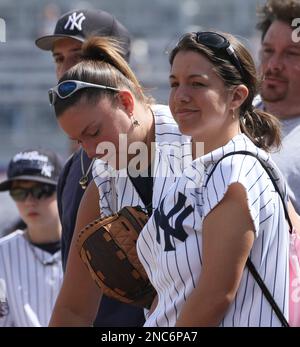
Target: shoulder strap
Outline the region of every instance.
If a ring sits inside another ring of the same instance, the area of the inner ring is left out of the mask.
[[[254,277],[261,290],[273,309],[275,313],[284,327],[290,327],[285,317],[277,304],[274,299],[272,295],[266,286],[260,275],[257,271],[254,265],[249,257],[248,258],[246,264],[253,277]],[[277,193],[278,193],[283,204],[284,209],[285,217],[288,222],[290,229],[290,234],[293,228],[292,223],[289,217],[286,205],[283,197],[273,177],[270,173],[267,167],[263,161],[251,152],[247,151],[237,151],[235,152],[230,152],[226,154],[218,160],[208,176],[205,186],[206,186],[210,178],[215,170],[217,166],[224,158],[235,155],[240,154],[248,155],[256,158],[260,163],[264,169],[267,173],[271,180]]]
[[[242,151],[230,152],[226,154],[218,160],[209,174],[205,185],[206,187],[209,180],[216,168],[219,163],[225,158],[229,156],[237,155],[238,154],[242,154],[251,156],[255,158],[259,161],[261,165],[267,173],[270,178],[277,193],[278,193],[283,205],[285,216],[286,219],[289,225],[290,230],[290,233],[292,233],[293,227],[292,223],[290,219],[285,201],[273,177],[270,173],[269,170],[263,161],[257,156],[251,152],[247,151],[241,150]]]

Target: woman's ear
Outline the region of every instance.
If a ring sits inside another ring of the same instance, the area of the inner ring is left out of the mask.
[[[120,105],[128,115],[132,115],[133,114],[134,106],[134,99],[132,93],[128,91],[124,90],[125,91],[119,91],[117,95],[117,99],[119,100],[120,104]]]
[[[230,108],[234,109],[238,109],[241,106],[248,96],[249,92],[248,88],[243,84],[239,84],[241,85],[236,86],[233,91],[232,94],[232,98]]]

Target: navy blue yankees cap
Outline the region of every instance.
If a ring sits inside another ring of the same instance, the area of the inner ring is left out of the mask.
[[[57,185],[58,178],[63,166],[63,163],[60,157],[53,152],[49,150],[29,150],[27,151],[19,152],[13,157],[9,163],[7,171],[7,179],[0,183],[0,191],[10,190],[12,182],[16,180],[26,180],[39,182],[53,185]]]
[[[87,10],[84,9],[80,10],[73,10],[61,16],[58,20],[53,34],[38,38],[35,42],[38,48],[45,50],[52,50],[55,41],[62,38],[72,38],[83,42],[88,38],[92,36],[108,36],[116,39],[120,44],[124,52],[124,58],[128,61],[130,53],[130,35],[127,29],[113,16],[109,13],[101,10]]]

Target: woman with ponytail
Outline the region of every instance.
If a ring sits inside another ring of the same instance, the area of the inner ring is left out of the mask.
[[[51,320],[51,326],[84,326],[91,325],[95,317],[102,295],[80,257],[74,241],[83,227],[100,216],[107,216],[118,211],[125,206],[141,206],[150,213],[158,204],[173,183],[176,176],[181,176],[183,160],[191,159],[191,152],[184,152],[185,144],[190,142],[190,138],[181,134],[167,106],[153,104],[152,98],[145,95],[141,86],[131,69],[119,53],[118,47],[113,40],[106,38],[91,38],[83,44],[81,62],[69,69],[59,81],[58,85],[49,90],[50,102],[54,107],[59,125],[70,138],[79,142],[90,158],[96,158],[93,168],[94,183],[88,186],[80,205],[63,284]],[[84,188],[84,176],[80,181]]]
[[[258,83],[254,62],[246,48],[233,36],[216,32],[193,32],[183,36],[170,54],[170,109],[182,133],[191,136],[193,148],[193,162],[171,188],[139,236],[137,246],[139,257],[157,293],[158,301],[145,323],[146,327],[163,326],[282,326],[282,322],[249,269],[249,258],[276,302],[283,318],[288,316],[289,289],[288,266],[288,245],[289,239],[288,224],[285,218],[284,205],[287,201],[286,187],[277,168],[270,158],[269,152],[280,145],[280,130],[276,118],[252,107],[253,99],[257,93]],[[203,145],[203,153],[199,156],[194,149],[200,141]],[[280,193],[275,190],[274,181]]]

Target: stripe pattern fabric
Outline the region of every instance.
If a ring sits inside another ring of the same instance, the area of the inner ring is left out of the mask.
[[[280,197],[275,191],[269,176],[257,160],[251,156],[241,155],[230,156],[221,161],[206,185],[206,179],[217,161],[225,154],[233,151],[244,150],[252,152],[264,161],[279,187],[283,195],[287,197],[285,184],[279,171],[266,152],[259,149],[243,134],[239,134],[226,145],[193,161],[191,167],[186,168],[182,177],[178,178],[144,228],[138,240],[137,246],[139,257],[151,281],[158,293],[158,305],[144,325],[148,327],[170,327],[175,325],[184,303],[197,284],[201,273],[202,263],[202,228],[203,220],[209,213],[223,198],[229,186],[237,182],[243,186],[246,192],[249,210],[255,229],[255,240],[250,254],[250,258],[284,314],[288,318],[288,246],[289,234]],[[254,279],[245,267],[236,296],[219,326],[281,326],[279,320]]]
[[[155,152],[155,160],[152,172],[153,178],[153,184],[152,207],[155,208],[175,181],[176,176],[181,176],[184,167],[191,163],[190,138],[181,134],[167,106],[161,105],[154,105],[152,108],[155,124],[155,142],[152,144]],[[143,202],[127,174],[127,170],[122,169],[118,171],[114,170],[101,160],[96,160],[93,167],[93,175],[95,183],[99,190],[99,194],[100,198],[99,202],[102,215],[107,216],[118,211],[125,206],[138,206],[145,207]]]
[[[18,230],[0,239],[0,278],[3,287],[5,287],[5,298],[6,302],[1,302],[2,308],[5,307],[0,313],[0,326],[31,327],[48,326],[54,304],[61,286],[63,276],[60,250],[53,254],[51,254],[29,243],[24,234],[24,231]]]

